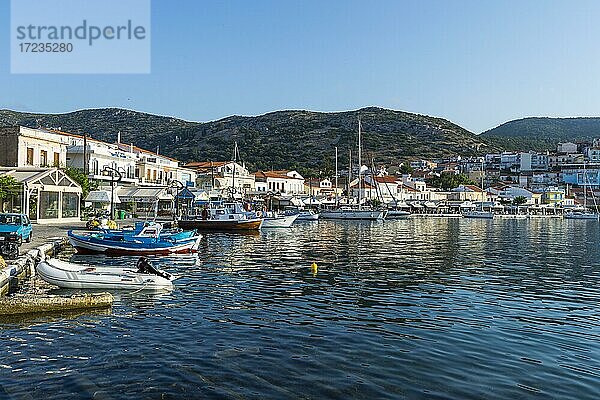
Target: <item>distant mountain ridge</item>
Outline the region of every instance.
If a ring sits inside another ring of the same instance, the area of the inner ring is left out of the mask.
[[[590,141],[594,138],[600,138],[600,117],[584,117],[562,118],[540,117],[529,117],[508,122],[482,133],[481,137],[493,144],[502,144],[506,150],[536,150],[541,151],[554,149],[559,142],[570,141]]]
[[[436,158],[460,154],[464,156],[476,155],[485,143],[482,138],[445,119],[374,107],[357,110],[341,112],[320,112],[296,110],[278,111],[258,116],[231,116],[216,121],[201,123],[116,108],[87,109],[63,114],[39,114],[0,110],[0,125],[17,125],[51,127],[74,133],[86,132],[93,138],[110,142],[116,141],[117,132],[121,132],[121,142],[132,143],[152,151],[159,147],[161,153],[184,161],[231,160],[234,140],[238,142],[243,160],[252,168],[265,169],[295,168],[314,171],[331,171],[334,165],[334,147],[338,147],[340,168],[347,165],[349,148],[356,152],[357,122],[359,114],[363,125],[364,163],[369,163],[369,157],[374,156],[376,163],[395,163],[405,159],[426,158]],[[484,151],[497,150],[496,145],[488,146]]]

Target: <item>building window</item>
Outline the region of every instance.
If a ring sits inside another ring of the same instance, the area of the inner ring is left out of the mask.
[[[26,159],[27,165],[33,165],[34,163],[34,149],[29,147],[27,149],[27,161]]]
[[[40,166],[42,166],[43,167],[48,165],[48,156],[47,151],[43,150],[41,150],[40,155]]]
[[[62,218],[72,218],[78,216],[78,206],[79,198],[76,193],[63,193],[62,206]]]
[[[58,167],[60,166],[60,154],[58,152],[54,152],[54,161],[53,166]]]
[[[98,175],[99,173],[99,165],[98,160],[94,159],[92,162],[92,171],[93,175]]]
[[[58,218],[58,212],[59,192],[40,191],[40,205],[39,203],[40,210],[40,219],[53,219]]]

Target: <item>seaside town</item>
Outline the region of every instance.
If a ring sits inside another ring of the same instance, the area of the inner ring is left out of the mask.
[[[575,216],[595,209],[600,184],[600,139],[587,143],[560,143],[553,152],[507,152],[476,157],[456,157],[432,160],[412,160],[384,166],[364,162],[351,168],[341,166],[332,176],[306,177],[294,170],[250,171],[238,157],[239,149],[231,160],[201,160],[184,163],[155,151],[144,149],[133,143],[122,143],[118,132],[113,143],[109,143],[59,130],[16,126],[0,128],[0,175],[14,181],[19,190],[6,191],[2,199],[3,212],[23,214],[39,224],[76,222],[105,210],[114,220],[128,217],[151,218],[168,218],[200,213],[202,209],[228,199],[252,203],[252,208],[267,211],[311,210],[316,212],[361,206],[388,211],[389,217],[413,215],[459,217]],[[87,191],[68,173],[74,170],[82,172],[89,181]]]

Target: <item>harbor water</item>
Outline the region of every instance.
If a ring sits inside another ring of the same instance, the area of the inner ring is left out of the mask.
[[[303,398],[367,399],[384,398],[431,399],[597,399],[600,395],[600,224],[595,221],[548,219],[523,220],[409,219],[381,222],[326,221],[297,223],[290,229],[275,229],[252,235],[206,233],[199,254],[154,258],[154,264],[179,276],[173,293],[116,293],[115,307],[108,311],[39,316],[2,321],[0,327],[0,399],[84,399]],[[136,258],[65,255],[74,261],[120,266],[133,264]]]

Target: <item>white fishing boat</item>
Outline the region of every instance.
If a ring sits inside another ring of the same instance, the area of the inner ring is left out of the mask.
[[[299,214],[291,215],[279,215],[271,213],[267,213],[262,223],[261,229],[268,228],[289,228],[295,221],[299,216]]]
[[[143,256],[134,268],[118,268],[76,264],[53,258],[42,260],[36,267],[37,274],[45,281],[62,288],[79,289],[102,289],[131,290],[165,291],[172,290],[175,277],[168,273],[153,267]]]

